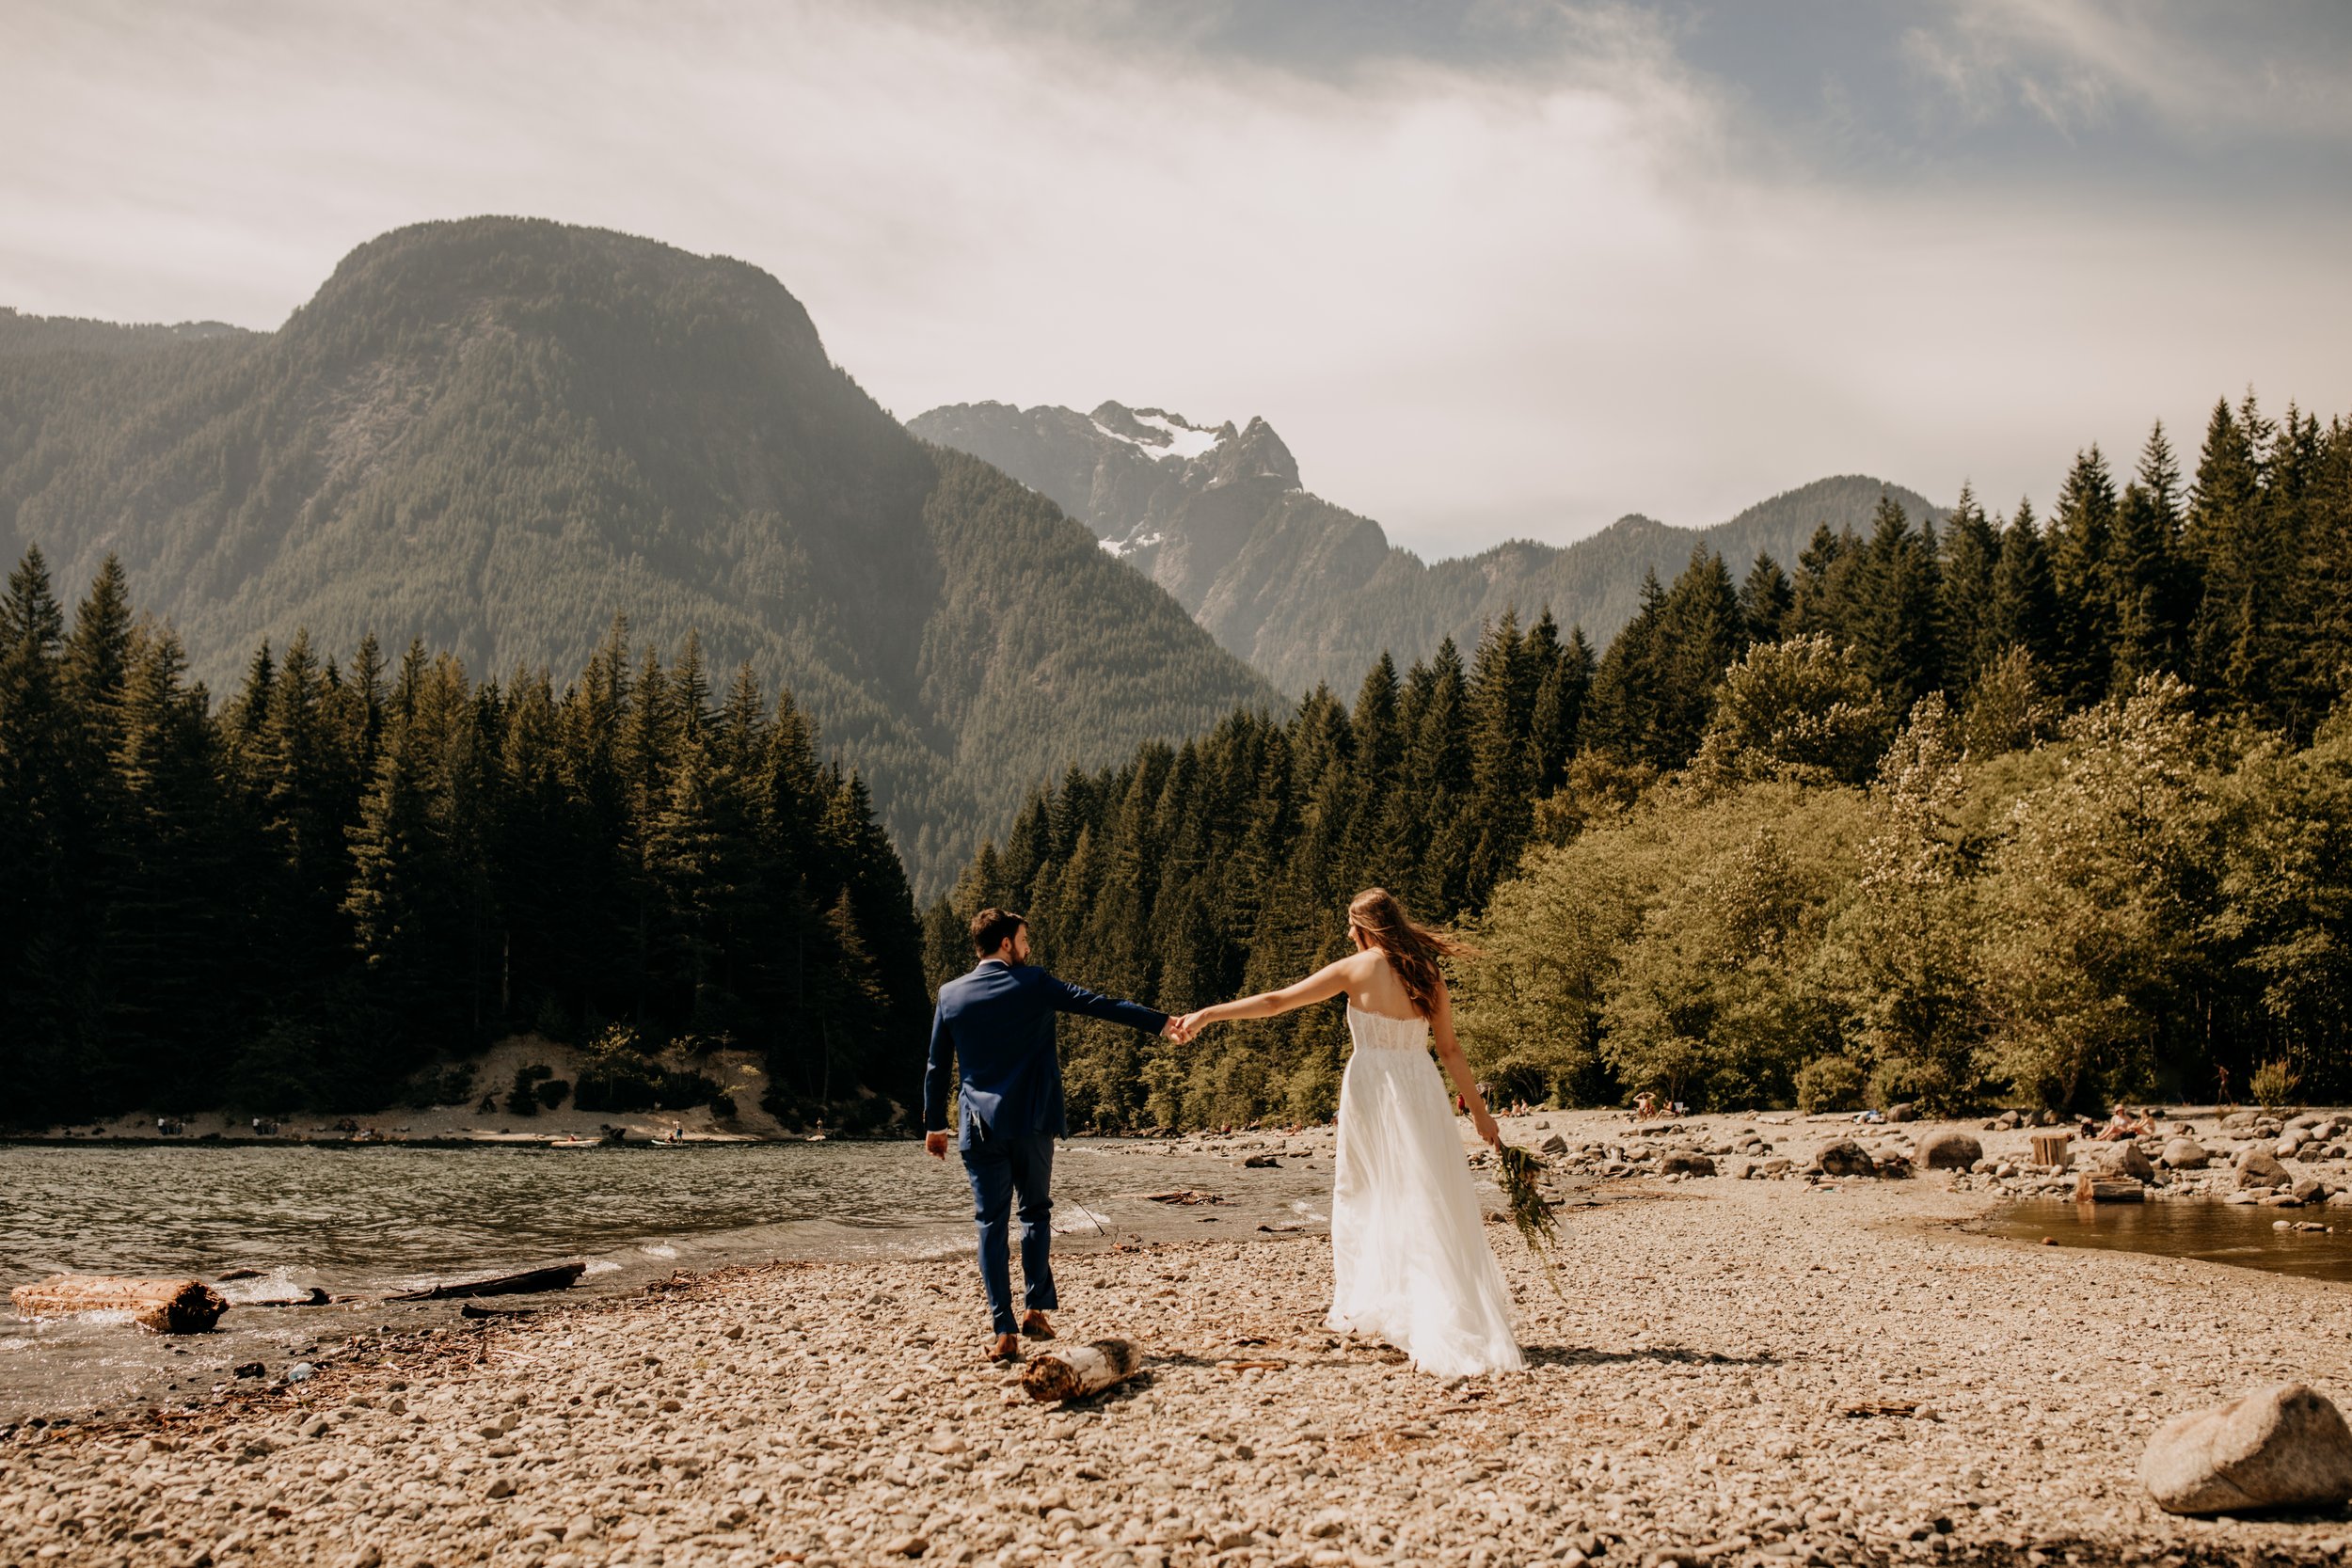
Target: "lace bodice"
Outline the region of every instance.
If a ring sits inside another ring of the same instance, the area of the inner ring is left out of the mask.
[[[1350,1003],[1347,1007],[1347,1021],[1355,1050],[1399,1050],[1427,1052],[1429,1044],[1429,1024],[1422,1018],[1402,1019],[1366,1011]]]

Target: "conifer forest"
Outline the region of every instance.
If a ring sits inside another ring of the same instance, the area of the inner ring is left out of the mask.
[[[9,575],[0,610],[0,988],[12,1008],[0,1046],[1,1124],[76,1121],[130,1110],[360,1111],[464,1097],[469,1074],[444,1069],[522,1029],[590,1048],[578,1091],[582,1109],[703,1103],[720,1085],[654,1065],[653,1044],[725,1045],[767,1053],[766,1105],[787,1120],[887,1116],[888,1102],[858,1089],[902,1076],[928,1017],[910,887],[858,778],[828,767],[788,692],[771,703],[746,669],[717,689],[691,638],[668,664],[615,624],[576,678],[559,691],[544,669],[486,682],[415,642],[391,661],[368,639],[342,663],[299,635],[281,650],[262,646],[225,702],[191,683],[171,628],[135,614],[119,567],[109,559],[69,618],[35,549]]]
[[[932,981],[966,966],[961,923],[987,903],[1026,912],[1042,963],[1172,1011],[1285,983],[1346,952],[1343,905],[1363,885],[1388,885],[1422,918],[1456,925],[1482,951],[1453,974],[1470,1057],[1506,1102],[1616,1103],[1645,1088],[1701,1107],[2013,1104],[2083,1110],[2116,1097],[2251,1099],[2255,1085],[2320,1098],[2352,1093],[2352,426],[2291,410],[2274,421],[2249,397],[2217,406],[2188,467],[2158,425],[2125,476],[2094,446],[2079,453],[2045,515],[2023,499],[2002,517],[1965,493],[1940,531],[1884,501],[1867,534],[1819,531],[1796,561],[1730,564],[1702,548],[1670,585],[1650,578],[1636,619],[1598,655],[1576,629],[1506,614],[1469,651],[1449,644],[1405,672],[1380,659],[1350,698],[1318,689],[1288,718],[1237,711],[1211,734],[1041,788],[925,919]],[[1084,1022],[1063,1032],[1074,1119],[1111,1129],[1320,1119],[1334,1112],[1344,1032],[1337,1003],[1173,1044]]]

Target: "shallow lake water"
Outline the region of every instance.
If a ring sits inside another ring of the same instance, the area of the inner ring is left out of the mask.
[[[2341,1282],[2352,1282],[2352,1210],[2319,1208],[2279,1210],[2204,1199],[2162,1200],[2132,1204],[2080,1204],[2061,1199],[2034,1199],[2003,1206],[1978,1227],[1984,1233],[2037,1243],[2047,1237],[2060,1245],[2106,1248],[2190,1259]],[[2283,1218],[2292,1224],[2315,1223],[2335,1227],[2330,1231],[2279,1230],[2273,1223]]]
[[[237,1365],[260,1360],[274,1377],[298,1358],[362,1333],[420,1327],[457,1318],[455,1303],[386,1303],[385,1293],[580,1259],[589,1268],[575,1294],[633,1290],[674,1272],[778,1259],[952,1256],[971,1246],[970,1199],[959,1161],[934,1162],[913,1141],[635,1148],[0,1145],[0,1290],[61,1272],[202,1277],[232,1304],[212,1335],[159,1338],[101,1316],[25,1323],[0,1313],[0,1422],[203,1395]],[[1061,1147],[1056,1171],[1057,1246],[1081,1249],[1129,1237],[1256,1235],[1259,1226],[1318,1227],[1327,1219],[1328,1160],[1240,1174],[1236,1161],[1141,1141],[1077,1140]],[[1179,1186],[1225,1194],[1231,1200],[1210,1208],[1158,1205],[1148,1195]],[[314,1286],[355,1300],[322,1307],[259,1307]],[[509,1309],[561,1298],[519,1296],[488,1304]],[[259,1276],[219,1283],[223,1272],[259,1270]]]

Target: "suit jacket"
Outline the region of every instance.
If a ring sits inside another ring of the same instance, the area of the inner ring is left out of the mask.
[[[926,1132],[946,1129],[950,1057],[960,1077],[962,1116],[959,1148],[970,1148],[977,1128],[981,1138],[1067,1133],[1064,1093],[1056,1040],[1056,1014],[1068,1011],[1157,1034],[1166,1024],[1168,1015],[1134,1003],[1103,996],[1061,981],[1039,966],[1011,966],[993,958],[941,987],[934,1015],[924,1089]]]

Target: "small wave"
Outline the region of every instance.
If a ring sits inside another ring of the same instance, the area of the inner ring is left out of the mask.
[[[267,1300],[279,1300],[303,1293],[308,1287],[297,1283],[288,1269],[279,1267],[253,1276],[229,1282],[215,1282],[212,1287],[230,1307]]]
[[[1051,1229],[1056,1234],[1108,1232],[1109,1217],[1076,1203],[1064,1202],[1057,1205],[1055,1216],[1051,1223]]]
[[[646,1256],[665,1260],[674,1259],[679,1256],[675,1247],[660,1243],[646,1243],[639,1246],[637,1250]]]
[[[595,1259],[588,1262],[585,1271],[586,1275],[594,1275],[611,1272],[618,1272],[622,1266],[620,1263],[606,1259]]]

